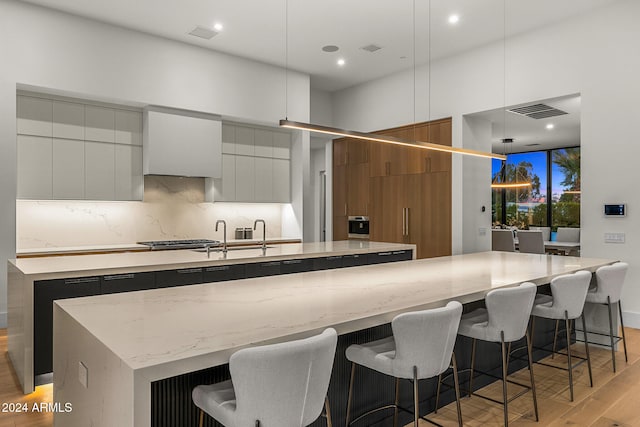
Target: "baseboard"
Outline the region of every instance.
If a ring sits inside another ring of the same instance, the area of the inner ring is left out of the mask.
[[[7,312],[0,312],[0,329],[4,329],[7,328]]]
[[[623,318],[625,327],[635,328],[636,329],[640,329],[640,313],[636,312],[626,311],[623,310]]]

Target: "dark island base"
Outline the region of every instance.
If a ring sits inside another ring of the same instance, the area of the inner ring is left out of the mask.
[[[229,380],[228,364],[162,380],[152,383],[152,427],[197,426],[199,411],[191,401],[191,391],[197,385]],[[344,355],[347,347],[352,344],[367,342],[392,335],[390,323],[378,327],[339,336],[336,354],[329,391],[329,395],[333,424],[337,427],[344,427],[351,365]],[[376,407],[393,403],[394,399],[395,379],[359,366],[356,371],[354,386],[354,400],[352,408],[352,418]],[[500,348],[499,344],[478,341],[476,356],[476,369],[492,373],[497,376],[501,376]],[[420,381],[420,413],[425,416],[434,411],[437,382],[436,378]],[[556,322],[544,319],[536,319],[534,345],[551,348]],[[463,337],[458,337],[455,347],[457,365],[460,371],[470,368],[471,354],[471,340]],[[362,420],[355,426],[392,426],[393,411],[387,409]],[[413,408],[412,381],[402,380],[400,384],[400,404],[406,408]],[[526,350],[522,349],[510,359],[509,369],[511,373],[526,367]],[[442,387],[440,407],[456,400],[454,390]],[[486,376],[474,378],[474,390],[481,388],[496,380]],[[468,385],[468,374],[463,372],[460,376],[461,393],[464,398]],[[413,421],[412,415],[399,411],[399,425],[405,425]],[[534,360],[539,360],[547,356],[548,352],[538,350],[533,353]],[[465,305],[464,312],[472,311],[483,303],[479,302]],[[558,336],[558,349],[566,348],[564,333]],[[221,426],[206,415],[204,426]],[[311,425],[315,427],[325,426],[327,422],[321,417]],[[512,345],[512,351],[526,345],[524,340]],[[521,399],[531,399],[530,394],[525,394]]]

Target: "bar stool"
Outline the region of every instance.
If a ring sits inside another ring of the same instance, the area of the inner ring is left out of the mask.
[[[609,334],[612,358],[613,372],[616,373],[615,344],[622,340],[624,349],[625,361],[628,362],[627,350],[626,343],[620,297],[626,274],[628,267],[628,263],[619,262],[612,265],[601,267],[597,269],[595,274],[597,288],[589,290],[586,296],[586,303],[607,305],[609,318],[609,326],[610,330]],[[622,333],[622,337],[615,335],[613,329],[613,320],[611,304],[617,303],[619,312]],[[599,335],[607,335],[591,332]]]
[[[414,390],[414,426],[418,426],[419,413],[418,380],[436,377],[449,369],[451,361],[453,367],[459,425],[462,426],[457,370],[453,349],[462,310],[462,305],[454,300],[442,308],[405,313],[396,316],[392,321],[393,336],[383,339],[359,345],[355,344],[347,347],[346,356],[352,363],[345,425],[348,426],[377,411],[394,408],[394,426],[397,426],[398,409],[409,411],[399,406],[399,379],[412,379]],[[396,377],[395,396],[395,403],[374,409],[351,420],[351,408],[356,364],[360,365],[392,377]]]
[[[503,405],[504,417],[504,425],[508,427],[508,403],[531,389],[536,421],[538,421],[538,411],[531,352],[531,340],[527,330],[528,323],[536,292],[536,284],[526,282],[516,287],[491,290],[485,297],[486,308],[480,308],[462,316],[458,334],[473,339],[469,387],[469,396],[474,395]],[[503,400],[501,401],[482,395],[473,392],[473,380],[477,340],[500,343],[502,356],[502,377],[495,377],[487,373],[481,373],[495,378],[502,379],[503,387]],[[518,341],[526,336],[531,387],[508,379],[508,360],[507,343]],[[526,388],[510,399],[507,398],[507,382]]]
[[[327,425],[331,427],[331,419],[328,401],[326,397],[331,374],[337,341],[337,335],[335,329],[329,328],[320,334],[306,339],[239,350],[230,357],[229,366],[232,380],[209,385],[200,385],[194,388],[192,395],[193,401],[200,410],[199,426],[203,426],[204,411],[226,427],[245,427],[249,426],[264,427],[300,427],[309,425],[320,416],[324,405],[326,413]]]
[[[567,367],[570,389],[570,401],[574,401],[573,380],[573,368],[586,361],[588,366],[590,384],[593,388],[593,382],[586,327],[584,317],[583,309],[591,277],[591,273],[587,271],[579,271],[573,274],[562,275],[552,279],[550,285],[552,295],[540,295],[536,296],[532,314],[532,332],[535,326],[535,317],[557,320],[565,319],[565,327],[567,339]],[[570,321],[581,316],[584,329],[586,358],[572,356],[583,360],[574,365],[572,363],[571,344],[570,340],[571,332]],[[535,362],[543,365],[561,369],[565,369],[557,366],[540,362]],[[555,337],[552,353],[556,353],[555,348]]]

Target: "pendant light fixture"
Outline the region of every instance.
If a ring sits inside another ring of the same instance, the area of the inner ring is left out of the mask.
[[[288,0],[285,0],[285,118],[279,121],[280,127],[315,132],[342,137],[348,137],[368,141],[385,143],[406,146],[423,149],[437,151],[487,158],[493,158],[503,160],[507,160],[504,155],[481,151],[448,146],[415,140],[415,129],[414,132],[414,140],[398,138],[389,136],[362,132],[296,121],[292,121],[288,119]],[[415,73],[415,33],[414,35],[414,75]],[[415,98],[414,100],[414,116],[415,114]],[[414,7],[414,22],[415,20],[415,5]],[[414,87],[415,85],[415,75],[414,77]],[[414,89],[414,99],[415,97],[415,87]]]

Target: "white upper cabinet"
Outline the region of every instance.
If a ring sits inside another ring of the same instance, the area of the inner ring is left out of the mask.
[[[222,123],[222,154],[236,154],[236,142],[235,144],[236,127],[232,125],[226,123]]]
[[[52,137],[53,105],[53,101],[50,100],[24,96],[17,96],[17,133],[23,135],[43,136]]]
[[[115,146],[112,144],[106,144],[95,142],[86,142],[85,147],[85,190],[86,198],[93,200],[116,200],[115,193]]]
[[[221,141],[222,137],[221,122],[213,116],[197,113],[189,113],[153,107],[144,111],[143,166],[144,174],[221,178]]]
[[[260,129],[256,129],[255,132],[255,149],[254,147],[255,156],[260,157],[266,157],[273,158],[273,132],[269,130]]]
[[[53,101],[53,137],[57,138],[83,140],[85,139],[85,130],[84,126],[85,118],[85,113],[84,106],[80,104],[61,101]]]
[[[85,139],[88,141],[93,141],[115,143],[115,110],[108,108],[104,108],[95,106],[85,106]]]
[[[142,112],[119,110],[115,110],[115,142],[121,144],[142,145]]]
[[[236,126],[235,135],[235,146],[236,144],[235,154],[249,156],[253,156],[255,153],[255,130],[252,128],[240,126]]]
[[[85,156],[84,151],[85,148],[84,141],[59,139],[53,139],[53,199],[63,199],[82,200],[84,197]]]
[[[50,138],[25,135],[18,135],[17,140],[18,185],[17,192],[17,197],[23,199],[52,199],[52,139]]]
[[[291,141],[291,135],[288,133],[279,132],[275,131],[277,132],[273,132],[273,157],[283,159],[290,159]]]

